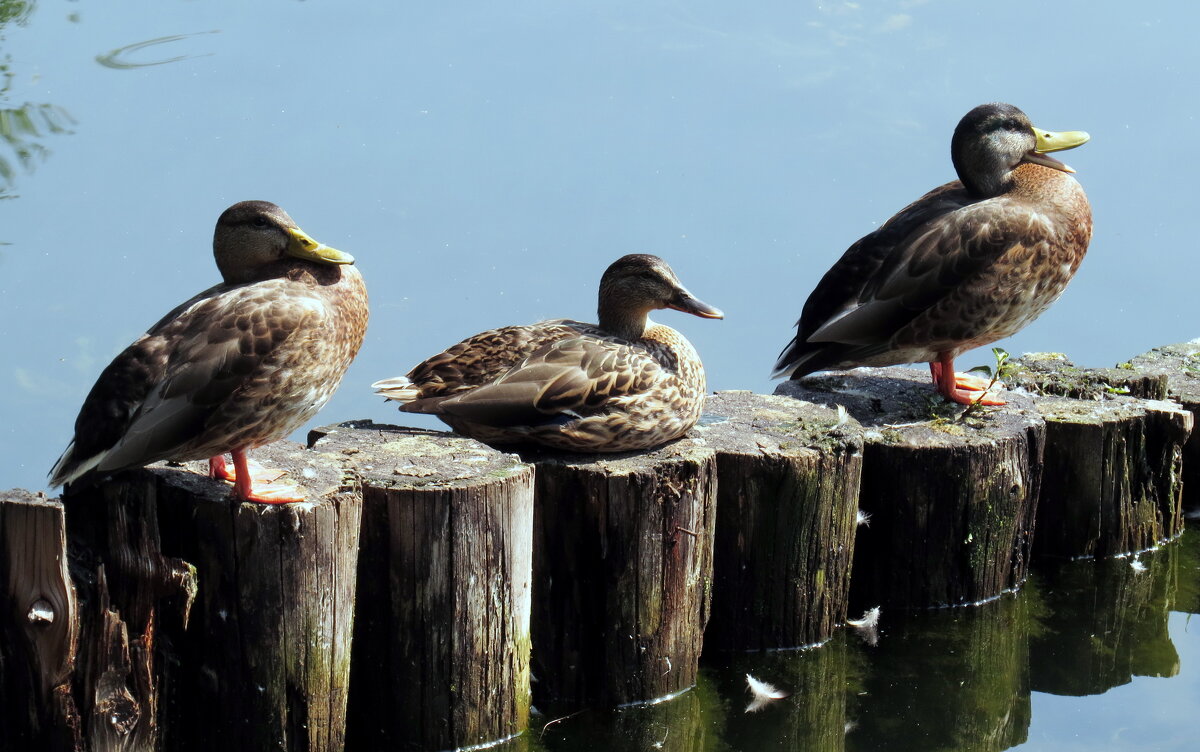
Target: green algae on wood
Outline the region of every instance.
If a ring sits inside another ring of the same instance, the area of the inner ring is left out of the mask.
[[[1168,379],[1165,373],[1131,368],[1128,363],[1112,368],[1085,368],[1077,366],[1061,353],[1026,353],[1011,362],[1010,373],[1006,380],[1009,387],[1021,387],[1036,394],[1088,400],[1096,400],[1118,395],[1157,400],[1166,399],[1168,392]]]

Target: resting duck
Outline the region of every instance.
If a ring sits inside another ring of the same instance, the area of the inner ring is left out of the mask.
[[[939,394],[956,403],[1004,404],[1000,399],[982,396],[983,382],[954,372],[954,359],[963,352],[1014,334],[1040,316],[1062,293],[1086,254],[1092,231],[1091,209],[1070,168],[1045,153],[1077,147],[1090,138],[1085,132],[1051,132],[1035,129],[1024,113],[1012,105],[996,103],[978,106],[965,115],[954,132],[950,151],[959,180],[934,189],[889,219],[882,227],[854,243],[822,279],[805,304],[796,335],[776,363],[774,376],[797,378],[818,370],[928,362]]]
[[[117,471],[163,460],[185,461],[209,458],[210,475],[235,481],[234,494],[239,499],[269,503],[303,500],[296,488],[284,485],[254,490],[245,452],[289,434],[314,415],[331,396],[362,343],[369,317],[365,284],[350,255],[313,241],[280,207],[260,200],[235,203],[218,218],[214,238],[214,258],[224,281],[178,306],[115,358],[101,374],[76,419],[74,439],[50,472],[51,485],[84,486]],[[230,452],[236,473],[228,472],[222,454]]]
[[[372,385],[387,398],[401,403],[401,411],[435,414],[459,433],[493,444],[534,443],[578,452],[616,452],[654,447],[683,435],[699,418],[705,392],[704,370],[696,351],[678,331],[647,319],[651,310],[669,308],[706,318],[723,318],[723,313],[693,297],[666,263],[656,256],[632,254],[615,261],[601,277],[597,325],[563,319],[490,330],[471,337],[416,366],[407,376],[380,381]]]

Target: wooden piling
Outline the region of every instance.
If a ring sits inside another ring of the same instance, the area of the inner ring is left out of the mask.
[[[1183,530],[1181,474],[1182,449],[1192,426],[1192,415],[1173,403],[1112,396],[1099,402],[1040,396],[1035,405],[1046,421],[1046,445],[1034,549],[1034,555],[1064,558],[1105,557],[1141,551],[1177,537]]]
[[[77,706],[70,692],[78,638],[79,618],[75,589],[68,573],[65,522],[62,504],[39,494],[18,490],[0,492],[0,727],[3,738],[0,749],[68,750],[75,747],[81,732]]]
[[[1167,389],[1169,397],[1180,404],[1193,415],[1193,422],[1200,421],[1200,339],[1189,342],[1159,347],[1136,357],[1121,365],[1135,371],[1165,376],[1168,384]],[[1200,430],[1193,430],[1183,450],[1182,482],[1183,486],[1183,504],[1186,511],[1191,512],[1200,511]]]
[[[238,503],[229,496],[230,486],[195,472],[163,465],[118,474],[102,486],[70,495],[65,501],[72,545],[79,550],[75,581],[85,583],[87,608],[99,615],[93,624],[85,620],[80,646],[84,708],[91,749],[254,750],[338,750],[343,749],[353,591],[361,498],[337,466],[290,442],[278,442],[254,453],[264,465],[286,470],[307,494],[308,502],[282,505]],[[190,463],[190,470],[205,470],[206,463]]]
[[[717,471],[714,450],[684,438],[651,451],[613,455],[577,455],[535,451],[524,455],[537,466],[532,637],[536,700],[540,707],[614,706],[658,700],[688,689],[695,683],[704,627],[709,615]]]
[[[1006,392],[1007,407],[982,409],[961,420],[962,406],[948,405],[934,393],[927,373],[908,368],[862,369],[814,376],[782,383],[775,393],[830,406],[842,405],[866,430],[859,506],[868,519],[858,530],[851,584],[851,612],[872,607],[922,608],[979,603],[1019,586],[1027,575],[1046,426],[1028,396]]]
[[[757,395],[750,392],[722,392],[708,398],[703,419],[693,435],[717,451],[718,497],[715,534],[712,615],[705,634],[705,650],[762,650],[812,645],[827,641],[846,616],[862,460],[862,429],[858,422],[831,409],[785,397]]]
[[[1044,478],[1039,505],[1034,550],[1035,556],[1065,558],[1113,556],[1140,551],[1177,536],[1183,529],[1181,472],[1182,452],[1193,422],[1191,414],[1167,400],[1168,378],[1166,371],[1125,368],[1090,369],[1077,367],[1059,353],[1032,353],[1013,361],[1008,383],[1037,393],[1036,406],[1047,422]]]
[[[445,750],[497,742],[525,731],[530,707],[529,628],[533,514],[533,468],[512,456],[456,434],[354,422],[320,429],[310,438],[315,452],[339,461],[361,481],[364,505],[351,685],[349,750],[412,749]]]

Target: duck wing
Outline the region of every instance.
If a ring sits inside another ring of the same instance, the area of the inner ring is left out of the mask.
[[[101,375],[87,397],[77,420],[75,439],[51,472],[53,485],[175,457],[220,437],[211,435],[214,420],[232,399],[242,406],[271,403],[270,366],[279,364],[279,347],[299,329],[315,326],[314,320],[323,315],[323,304],[319,299],[287,293],[288,280],[271,280],[230,288],[222,284],[204,292],[175,309],[114,359]],[[244,416],[249,423],[255,416]]]
[[[559,340],[539,348],[493,382],[448,398],[418,400],[403,407],[406,411],[451,415],[480,424],[501,427],[542,424],[578,418],[601,410],[611,401],[644,393],[667,374],[665,369],[646,349],[620,340],[576,336]]]
[[[578,336],[584,332],[591,332],[594,327],[565,319],[541,322],[537,324],[509,326],[486,331],[473,336],[418,364],[406,376],[408,383],[416,389],[420,398],[448,397],[493,382],[533,353],[555,341]]]
[[[880,229],[854,243],[822,279],[805,304],[797,335],[777,360],[776,375],[789,374],[796,376],[836,365],[846,365],[887,352],[894,336],[926,311],[977,277],[1009,251],[1046,242],[1052,230],[1036,213],[1007,211],[1002,199],[974,200],[956,182],[935,190],[896,215]]]

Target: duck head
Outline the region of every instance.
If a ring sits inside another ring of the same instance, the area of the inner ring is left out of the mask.
[[[645,331],[649,311],[669,308],[705,318],[723,319],[722,311],[699,300],[686,289],[669,266],[659,257],[647,254],[630,254],[619,259],[609,266],[602,277],[599,290],[598,322],[601,328],[627,339],[639,339]]]
[[[288,214],[275,204],[263,201],[245,201],[233,205],[224,211],[218,219],[214,235],[214,255],[218,267],[226,283],[239,283],[259,279],[263,269],[278,262],[290,259],[300,259],[326,265],[354,264],[354,258],[350,255],[315,241],[300,229]]]
[[[971,194],[988,197],[1002,194],[1010,184],[1012,170],[1022,163],[1033,163],[1065,172],[1075,171],[1046,153],[1077,147],[1088,141],[1090,136],[1084,131],[1053,132],[1035,128],[1025,113],[1011,104],[993,103],[978,106],[966,114],[955,129],[951,146],[952,161],[961,181]]]

